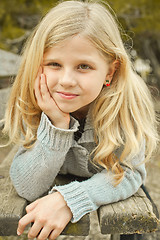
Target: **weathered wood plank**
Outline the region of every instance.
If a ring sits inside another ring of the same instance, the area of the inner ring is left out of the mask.
[[[142,189],[138,189],[140,190],[132,197],[123,201],[122,201],[108,205],[103,206],[98,210],[98,214],[100,225],[102,235],[103,234],[114,234],[116,233],[123,234],[142,233],[155,231],[156,230],[159,223],[159,221],[156,217],[154,213],[153,214],[152,206],[149,200],[146,196]]]
[[[3,236],[16,235],[17,226],[20,219],[24,214],[26,205],[27,205],[27,201],[23,198],[19,197],[14,188],[9,177],[9,170],[12,159],[17,150],[17,147],[14,147],[9,154],[5,159],[0,166],[0,236]],[[69,223],[66,227],[62,233],[62,234],[66,235],[81,236],[87,236],[89,233],[90,225],[90,221],[89,214],[88,214],[82,218],[78,223]],[[68,178],[58,177],[55,184],[59,183],[63,184],[67,183],[67,180],[69,183],[70,177]]]
[[[19,219],[22,217],[27,201],[24,199],[18,196],[13,186],[9,177],[9,171],[10,163],[17,149],[18,148],[13,148],[6,158],[2,163],[0,166],[0,236],[3,236],[16,235],[16,231]]]
[[[90,225],[90,219],[89,214],[87,214],[76,223],[71,223],[71,222],[69,223],[61,234],[63,235],[78,236],[87,236],[89,235]]]
[[[17,72],[20,62],[20,56],[16,54],[0,49],[0,78],[3,77],[7,77],[14,76],[18,73]]]
[[[81,218],[79,222],[75,223],[69,223],[66,227],[62,233],[62,235],[80,236],[87,236],[89,234],[90,226],[90,218],[89,214],[87,214],[82,218]],[[54,185],[63,185],[69,183],[74,180],[75,180],[75,176],[71,175],[58,175],[55,180]],[[84,178],[77,178],[77,180],[81,181]]]
[[[134,196],[126,200],[100,207],[98,213],[101,230],[102,234],[126,234],[139,233],[150,232],[155,231],[159,222],[152,210],[152,205],[141,188]],[[17,150],[17,147],[14,147],[0,166],[0,236],[16,235],[17,226],[19,219],[23,216],[25,208],[27,202],[24,198],[19,197],[14,188],[9,177],[9,171],[10,165],[14,155]],[[77,223],[69,223],[65,229],[62,234],[66,235],[81,236],[85,236],[89,234],[90,224],[89,213]],[[65,184],[75,179],[73,176],[58,176],[55,181],[56,185],[60,184],[61,185]],[[84,180],[82,179],[78,179],[79,181]]]
[[[4,114],[6,109],[6,105],[8,101],[10,93],[11,88],[10,90],[10,88],[6,88],[4,89],[0,89],[0,120],[4,118]],[[0,128],[1,126],[2,125],[4,125],[0,123]]]

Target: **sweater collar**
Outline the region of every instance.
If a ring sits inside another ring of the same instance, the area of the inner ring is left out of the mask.
[[[94,142],[94,134],[93,121],[91,113],[91,109],[89,109],[88,114],[87,114],[85,123],[84,128],[84,132],[83,132],[81,137],[78,141],[78,143],[90,142]]]

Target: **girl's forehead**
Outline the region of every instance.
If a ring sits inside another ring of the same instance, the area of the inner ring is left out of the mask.
[[[95,47],[94,45],[89,38],[90,37],[84,36],[81,34],[76,34],[71,36],[70,36],[53,45],[52,47],[56,49],[56,48],[60,48],[68,46],[67,45],[76,41],[77,42],[84,43],[86,46],[86,44]]]
[[[82,34],[77,34],[63,40],[58,43],[55,44],[44,53],[44,56],[50,54],[54,53],[59,54],[57,53],[63,54],[64,50],[66,53],[68,50],[68,54],[73,53],[73,51],[75,51],[81,55],[83,53],[91,55],[96,54],[102,57],[103,56],[104,58],[104,54],[102,54],[102,50],[101,52],[89,37],[81,35]],[[70,56],[69,54],[68,57]]]

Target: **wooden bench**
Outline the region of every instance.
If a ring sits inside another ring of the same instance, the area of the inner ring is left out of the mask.
[[[142,189],[138,189],[140,190],[133,196],[126,200],[111,204],[100,207],[97,212],[98,216],[98,220],[97,224],[99,225],[102,234],[111,234],[111,240],[120,238],[116,238],[121,234],[131,234],[136,233],[140,234],[145,233],[156,231],[159,223],[159,221],[156,216],[153,212],[152,205],[150,201],[146,196]],[[10,164],[17,149],[18,148],[14,147],[5,159],[0,166],[0,236],[5,236],[16,235],[16,231],[18,222],[25,212],[25,208],[27,204],[26,200],[18,196],[10,180],[9,176],[9,172]],[[66,235],[81,236],[88,236],[90,229],[90,214],[86,214],[79,222],[75,223],[69,223],[64,230],[62,234]],[[70,181],[70,177],[65,177],[59,176],[56,180],[56,184],[62,184],[66,183]]]

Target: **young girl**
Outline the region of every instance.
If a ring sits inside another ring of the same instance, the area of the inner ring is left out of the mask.
[[[32,222],[33,224],[28,233],[28,238],[48,239],[55,239],[70,221],[76,222],[86,214],[97,209],[102,205],[125,199],[134,194],[145,180],[146,174],[144,162],[149,159],[157,143],[156,121],[150,94],[144,82],[134,71],[121,39],[116,21],[107,8],[98,3],[75,1],[65,1],[53,8],[42,20],[29,39],[25,47],[20,68],[13,87],[5,117],[6,121],[4,131],[8,133],[12,142],[22,145],[14,158],[10,171],[10,176],[19,195],[32,202],[26,209],[27,214],[20,220],[17,231],[18,235],[22,234],[26,226]],[[71,174],[88,179],[81,181],[75,181],[62,186],[53,186],[54,179],[59,174]],[[41,197],[48,191],[48,195]]]

